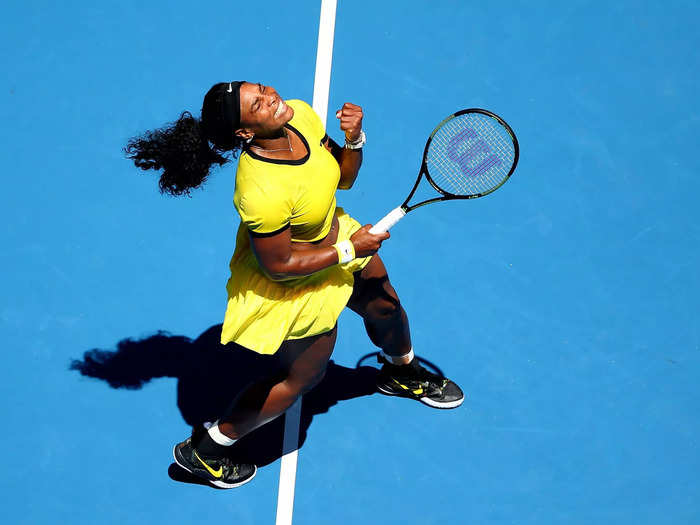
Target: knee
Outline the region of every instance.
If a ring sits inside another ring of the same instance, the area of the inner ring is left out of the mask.
[[[296,397],[302,396],[310,391],[324,379],[326,372],[326,366],[312,374],[306,375],[304,377],[292,376],[288,377],[286,381],[289,387],[293,392]]]
[[[321,371],[314,376],[306,385],[303,390],[302,394],[305,394],[311,390],[319,384],[324,378],[326,374],[326,368],[324,367]]]
[[[368,316],[373,320],[390,320],[400,315],[401,309],[401,305],[397,297],[396,299],[389,297],[380,297],[375,299],[368,304],[367,311]]]

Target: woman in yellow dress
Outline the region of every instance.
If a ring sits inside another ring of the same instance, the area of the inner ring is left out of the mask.
[[[335,190],[351,188],[359,172],[366,137],[362,128],[363,110],[348,102],[335,114],[346,137],[342,148],[326,134],[323,123],[310,106],[301,100],[283,100],[272,87],[248,82],[228,82],[215,84],[205,96],[200,120],[185,111],[176,123],[130,140],[125,152],[139,168],[161,170],[160,191],[176,195],[186,194],[204,182],[213,164],[223,165],[228,160],[225,155],[240,152],[233,200],[241,219],[227,287],[228,301],[220,342],[232,342],[269,357],[274,363],[274,374],[254,380],[232,403],[228,411],[194,444],[191,437],[173,448],[176,464],[218,487],[233,488],[251,480],[257,467],[233,462],[225,452],[237,439],[281,414],[322,379],[336,340],[336,320],[346,305],[362,317],[370,340],[381,349],[377,384],[379,392],[415,399],[439,409],[460,406],[464,397],[456,383],[426,371],[414,357],[407,318],[377,251],[390,234],[373,234],[336,205]]]

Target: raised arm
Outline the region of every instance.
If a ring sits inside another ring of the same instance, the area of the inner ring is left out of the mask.
[[[363,155],[361,149],[350,149],[347,147],[341,147],[331,139],[329,137],[325,144],[327,148],[334,156],[340,167],[341,176],[338,187],[340,189],[350,189],[353,185],[358,175],[362,162]],[[361,138],[362,126],[363,112],[361,107],[350,103],[345,103],[341,109],[336,112],[336,116],[340,122],[340,127],[345,133],[346,143],[355,143]]]

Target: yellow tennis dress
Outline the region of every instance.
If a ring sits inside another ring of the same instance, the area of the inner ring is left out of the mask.
[[[228,301],[221,336],[222,344],[233,342],[262,354],[274,354],[285,340],[304,338],[330,331],[350,297],[353,287],[353,273],[367,266],[370,258],[358,258],[346,264],[337,264],[308,276],[282,281],[273,281],[265,275],[251,249],[249,231],[257,235],[273,234],[287,227],[291,229],[292,242],[311,242],[323,239],[329,232],[336,213],[339,221],[338,241],[348,239],[361,225],[336,205],[335,193],[340,179],[340,169],[335,159],[322,144],[325,134],[324,125],[310,106],[299,99],[285,102],[294,109],[294,116],[287,125],[300,136],[309,153],[306,157],[294,161],[265,159],[250,151],[241,153],[237,169],[234,204],[241,218],[234,253],[230,263],[231,276],[227,283]]]

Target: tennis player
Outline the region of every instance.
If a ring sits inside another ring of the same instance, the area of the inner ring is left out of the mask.
[[[381,393],[411,398],[436,408],[451,408],[461,405],[464,395],[454,382],[426,371],[414,356],[407,317],[377,252],[389,234],[370,234],[370,225],[362,226],[336,204],[335,190],[351,188],[359,173],[366,137],[362,129],[363,111],[357,104],[345,103],[336,115],[346,140],[342,148],[326,134],[323,122],[308,104],[299,100],[283,100],[273,87],[248,82],[228,82],[215,84],[204,97],[200,120],[185,111],[175,123],[130,140],[125,151],[139,168],[161,170],[160,191],[179,196],[203,184],[214,164],[222,165],[240,152],[233,200],[241,219],[227,285],[228,301],[221,336],[222,345],[232,342],[269,357],[272,373],[255,379],[234,401],[223,416],[200,437],[195,434],[173,448],[176,464],[218,487],[230,488],[244,484],[254,477],[257,466],[233,461],[228,452],[237,439],[277,417],[322,379],[336,340],[336,320],[346,305],[362,317],[370,340],[381,349],[377,386]]]

